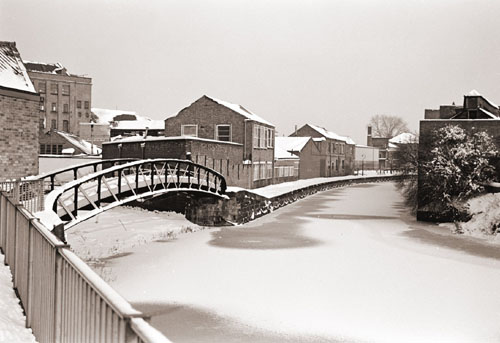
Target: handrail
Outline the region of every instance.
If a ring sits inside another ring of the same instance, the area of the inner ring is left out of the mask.
[[[207,167],[189,160],[171,159],[150,159],[146,160],[138,160],[118,165],[90,174],[69,182],[51,191],[45,198],[44,211],[36,214],[44,224],[49,227],[63,223],[60,219],[64,217],[72,219],[64,224],[66,229],[103,211],[124,203],[150,196],[154,196],[173,191],[184,191],[203,192],[219,196],[223,196],[227,188],[225,179],[223,175]],[[93,210],[77,218],[78,210],[90,205]],[[103,207],[100,202],[108,197],[113,201]],[[58,205],[64,213],[59,217]],[[84,203],[83,207],[78,205],[79,199]],[[68,197],[60,197],[64,194],[68,194]],[[202,178],[200,171],[204,172]],[[111,180],[107,178],[111,174]],[[157,169],[158,165],[162,169]]]
[[[51,190],[54,190],[54,186],[55,176],[65,173],[69,171],[73,171],[74,172],[73,176],[73,180],[76,180],[78,176],[77,173],[78,169],[82,168],[91,167],[91,165],[94,169],[94,173],[97,172],[97,166],[107,163],[126,162],[135,161],[139,160],[136,158],[120,158],[116,159],[110,159],[90,162],[79,164],[74,165],[67,167],[61,168],[51,172],[38,175],[34,176],[30,176],[22,179],[22,181],[43,180],[50,177],[51,186]]]

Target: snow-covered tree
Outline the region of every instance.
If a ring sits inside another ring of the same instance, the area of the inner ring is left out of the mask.
[[[434,201],[437,199],[449,209],[456,209],[458,204],[475,194],[483,191],[483,184],[493,180],[496,171],[490,162],[490,158],[498,153],[497,149],[493,142],[492,137],[485,132],[476,132],[471,134],[460,127],[455,125],[448,125],[435,131],[433,143],[429,158],[422,166],[421,171],[425,172],[425,191],[429,199]]]

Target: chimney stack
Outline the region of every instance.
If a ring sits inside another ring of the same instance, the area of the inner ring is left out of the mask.
[[[368,126],[367,131],[367,144],[368,146],[372,146],[372,127],[370,126]]]

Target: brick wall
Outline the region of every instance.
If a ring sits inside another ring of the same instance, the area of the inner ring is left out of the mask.
[[[39,146],[38,141],[39,119],[39,96],[20,92],[8,91],[0,90],[0,180],[4,179],[19,178],[25,176],[38,174],[38,152]]]
[[[103,159],[122,158],[162,158],[185,159],[187,151],[191,153],[191,158],[193,162],[209,167],[224,175],[228,186],[236,186],[244,188],[253,188],[254,186],[251,181],[252,171],[251,165],[243,164],[238,158],[242,153],[243,148],[240,144],[201,140],[194,138],[166,138],[162,139],[145,140],[144,151],[141,145],[144,141],[128,142],[108,142],[103,144],[103,150],[102,155]],[[121,144],[121,151],[117,145]]]

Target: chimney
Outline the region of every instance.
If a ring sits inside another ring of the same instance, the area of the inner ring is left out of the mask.
[[[370,126],[368,126],[367,131],[367,144],[368,146],[372,146],[372,127]]]

